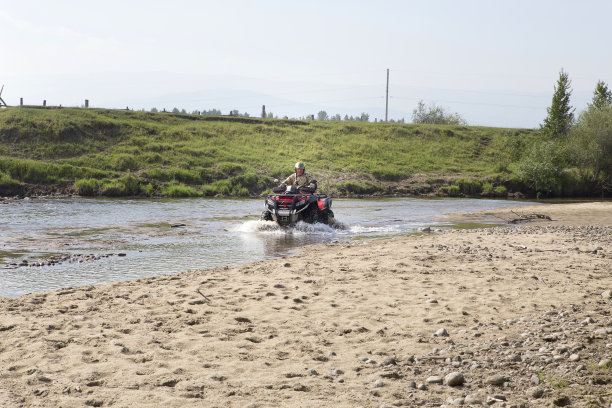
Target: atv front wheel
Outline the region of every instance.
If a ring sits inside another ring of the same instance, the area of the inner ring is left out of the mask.
[[[317,223],[319,220],[318,214],[318,210],[316,206],[311,206],[311,209],[307,211],[309,213],[305,214],[304,221],[308,223],[313,224]]]
[[[270,211],[263,211],[260,217],[260,220],[263,221],[272,221],[272,215]]]
[[[332,225],[334,222],[334,215],[333,211],[329,210],[327,210],[320,213],[319,218],[319,222],[329,225]]]

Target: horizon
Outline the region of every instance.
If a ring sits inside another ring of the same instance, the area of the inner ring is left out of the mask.
[[[370,114],[370,120],[385,118],[386,69],[390,69],[389,94],[389,119],[412,121],[412,111],[420,100],[460,115],[472,126],[536,128],[545,118],[561,68],[567,71],[572,82],[572,105],[578,113],[586,108],[598,80],[611,84],[612,56],[601,52],[597,39],[612,37],[612,28],[605,20],[612,10],[612,4],[595,0],[579,3],[568,1],[517,2],[506,6],[478,0],[456,3],[450,0],[439,0],[427,3],[388,1],[372,6],[366,1],[310,2],[307,9],[299,4],[270,0],[256,4],[243,0],[228,5],[211,2],[179,1],[173,4],[138,1],[123,3],[113,0],[99,6],[66,0],[50,3],[34,0],[0,6],[0,33],[11,40],[0,43],[3,60],[0,83],[6,85],[2,97],[9,105],[25,104],[79,106],[88,98],[91,107],[170,110],[175,107],[186,111],[220,109],[224,114],[234,109],[258,118],[262,104],[277,117],[305,117],[325,110],[330,116]]]

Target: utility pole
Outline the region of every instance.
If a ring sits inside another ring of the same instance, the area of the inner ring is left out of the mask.
[[[386,98],[385,117],[385,122],[389,121],[388,120],[388,104],[389,86],[389,69],[387,69],[387,74],[386,93]]]

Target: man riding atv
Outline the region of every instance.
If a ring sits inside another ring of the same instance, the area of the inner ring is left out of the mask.
[[[261,215],[260,219],[266,221],[274,221],[283,226],[290,226],[295,224],[300,221],[313,224],[316,223],[333,224],[334,220],[334,215],[331,209],[332,198],[322,194],[315,194],[317,187],[317,181],[313,179],[308,173],[305,173],[305,165],[301,162],[295,163],[295,173],[286,178],[280,186],[273,188],[273,194],[267,194],[264,210]]]
[[[282,183],[283,185],[288,186],[292,185],[299,186],[304,186],[312,188],[316,190],[316,181],[314,181],[310,174],[305,172],[305,165],[301,162],[297,162],[294,167],[295,172],[285,179]]]

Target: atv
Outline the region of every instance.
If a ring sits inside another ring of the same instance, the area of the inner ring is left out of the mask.
[[[332,198],[322,194],[314,194],[316,190],[316,181],[312,181],[315,187],[284,185],[273,188],[273,194],[267,194],[265,202],[265,209],[259,219],[269,221],[273,221],[284,227],[288,226],[292,226],[301,221],[312,224],[319,223],[331,225],[334,221],[334,215],[331,209]]]

